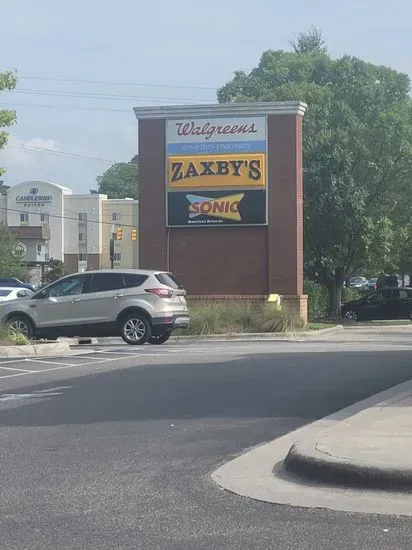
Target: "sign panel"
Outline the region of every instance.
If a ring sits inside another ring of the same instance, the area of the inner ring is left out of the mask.
[[[267,183],[266,164],[266,117],[260,117],[231,117],[200,119],[178,119],[168,120],[166,124],[166,185],[168,212],[167,217],[168,227],[206,225],[266,225],[266,187]]]
[[[215,189],[198,192],[169,191],[167,195],[167,227],[214,226],[229,225],[234,226],[257,225],[263,225],[267,224],[266,209],[266,190],[247,190],[239,189],[231,191],[220,191]]]
[[[166,129],[167,155],[187,154],[185,155],[213,153],[224,154],[242,152],[266,152],[266,117],[244,117],[242,118],[225,118],[168,120]]]
[[[265,187],[266,182],[265,165],[265,156],[262,152],[253,154],[233,155],[172,156],[168,157],[167,180],[168,187],[173,189],[186,188],[210,188]]]

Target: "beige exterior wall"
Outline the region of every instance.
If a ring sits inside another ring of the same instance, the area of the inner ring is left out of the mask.
[[[138,228],[138,201],[126,199],[109,199],[102,202],[102,234],[103,238],[101,268],[110,268],[110,241],[112,230],[117,227],[121,227],[123,231],[121,241],[115,241],[115,255],[118,255],[114,262],[114,268],[138,268],[138,241],[139,237]],[[132,237],[132,228],[137,229],[137,240],[133,242]]]

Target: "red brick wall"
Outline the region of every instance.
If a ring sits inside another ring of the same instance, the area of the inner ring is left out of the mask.
[[[166,229],[165,217],[165,119],[139,120],[139,267],[149,269],[171,269],[184,284],[189,294],[204,295],[263,295],[273,292],[290,295],[302,295],[302,193],[301,156],[302,118],[290,115],[268,116],[268,206],[269,222],[268,227],[199,227]]]

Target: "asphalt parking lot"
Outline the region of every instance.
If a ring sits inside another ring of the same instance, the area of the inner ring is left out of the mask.
[[[156,357],[173,353],[180,353],[185,351],[188,347],[168,346],[160,347],[148,346],[140,347],[137,349],[124,345],[110,347],[93,347],[93,349],[83,350],[76,350],[77,354],[53,357],[26,358],[4,359],[0,361],[0,379],[26,375],[31,374],[92,365],[97,365],[125,359]]]
[[[411,518],[379,517],[322,510],[323,500],[315,501],[313,510],[274,505],[243,498],[220,489],[210,476],[218,467],[252,447],[270,441],[411,377],[412,331],[398,330],[388,333],[355,332],[311,342],[204,342],[169,342],[160,346],[129,346],[114,342],[73,350],[78,353],[60,357],[0,360],[0,426],[2,434],[2,482],[0,508],[1,549],[86,549],[225,550],[239,549],[350,550],[357,547],[365,550],[410,549]]]

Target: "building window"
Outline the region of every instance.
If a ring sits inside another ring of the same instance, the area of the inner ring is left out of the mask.
[[[79,257],[78,255],[79,261],[87,261],[87,254],[85,253],[79,253]]]
[[[121,219],[121,214],[119,213],[114,213],[116,212],[112,213],[112,221],[120,221]]]
[[[79,213],[78,216],[78,220],[81,221],[87,221],[87,213]]]
[[[37,244],[37,253],[40,254],[42,253],[42,248],[41,244]]]
[[[49,214],[47,213],[42,213],[40,214],[41,222],[44,223],[49,223]]]
[[[21,213],[20,216],[20,223],[23,224],[27,224],[29,220],[29,216],[28,213]]]
[[[114,261],[121,261],[121,253],[117,252],[115,252],[114,255]]]

